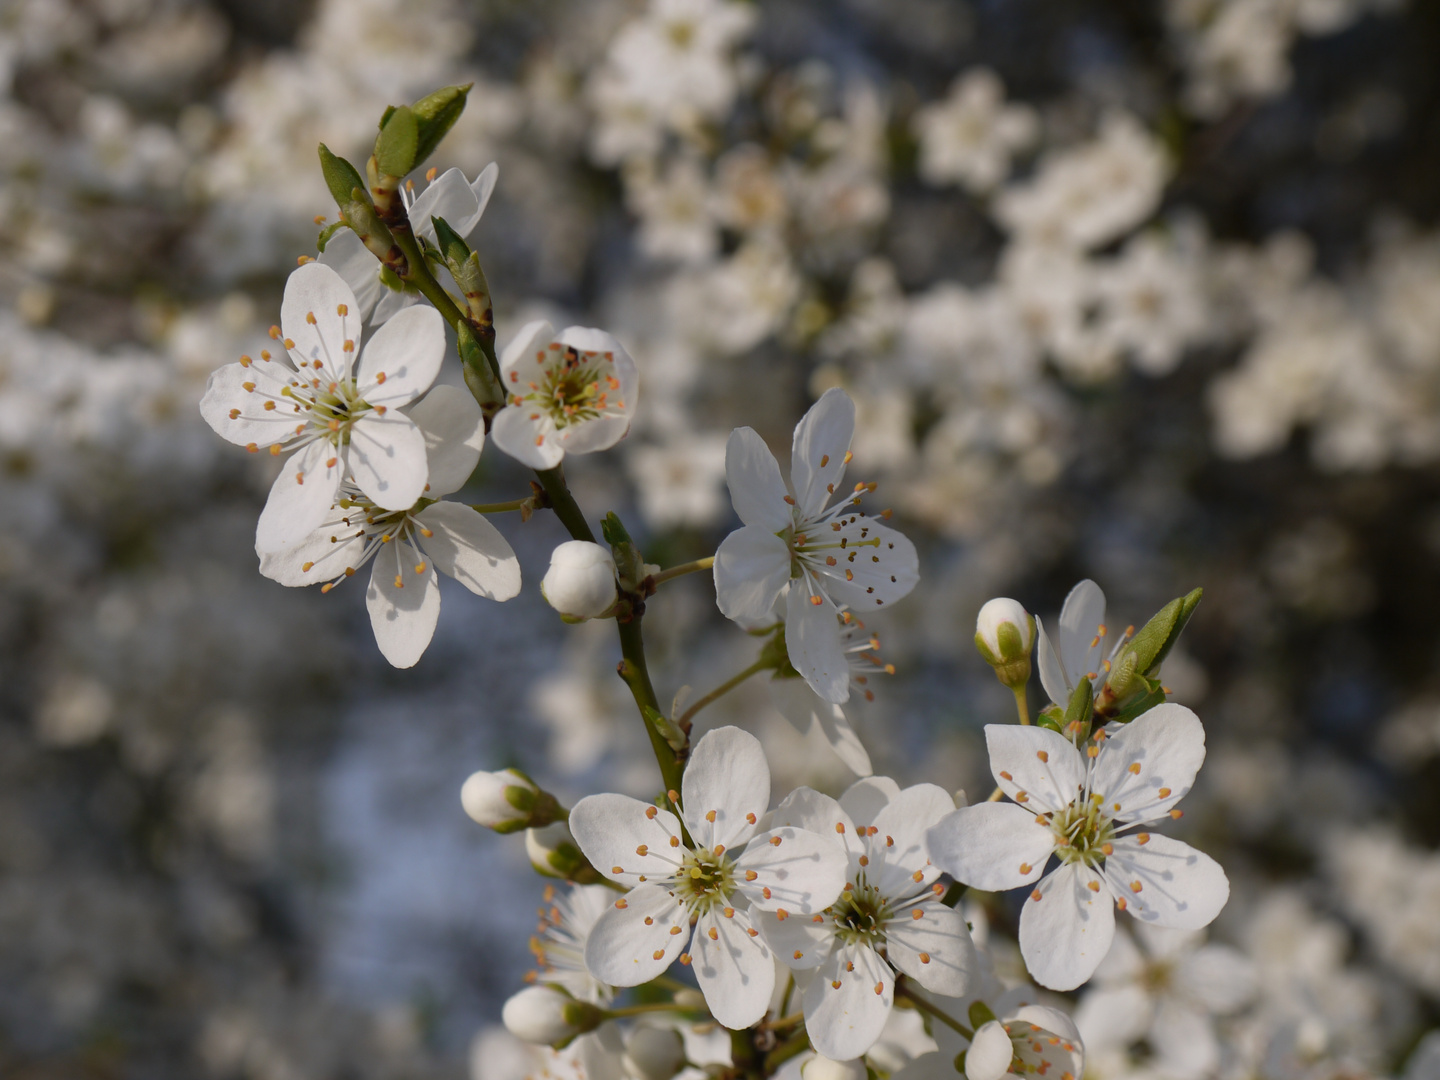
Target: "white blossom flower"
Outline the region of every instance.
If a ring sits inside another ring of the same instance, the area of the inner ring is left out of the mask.
[[[844,1061],[865,1053],[881,1034],[893,1006],[895,972],[905,974],[930,991],[956,997],[966,992],[977,959],[963,916],[939,901],[945,889],[927,854],[925,832],[954,809],[954,798],[935,785],[917,785],[902,791],[889,777],[870,777],[852,786],[838,801],[808,788],[798,788],[776,809],[772,821],[842,838],[848,857],[845,889],[831,907],[807,919],[760,915],[763,933],[781,961],[796,971],[810,1040],[820,1055]]]
[[[475,467],[484,440],[483,420],[471,394],[458,388],[441,385],[410,411],[423,446],[429,448],[429,483],[405,509],[386,508],[349,480],[340,486],[335,503],[309,535],[274,552],[261,552],[261,573],[286,586],[322,585],[324,593],[353,575],[369,561],[374,562],[366,596],[372,627],[382,654],[396,667],[409,667],[418,661],[432,639],[441,606],[437,571],[447,574],[480,596],[503,602],[515,596],[520,590],[520,568],[512,547],[487,519],[462,503],[434,500],[463,486]]]
[[[1064,708],[1077,685],[1087,677],[1094,681],[1110,669],[1110,661],[1106,654],[1111,638],[1105,621],[1106,603],[1104,593],[1094,581],[1086,578],[1072,588],[1065,601],[1058,620],[1058,632],[1054,639],[1048,636],[1040,618],[1035,619],[1037,631],[1036,658],[1042,684],[1052,702]],[[1112,654],[1132,634],[1132,627],[1110,649]]]
[[[1048,1080],[1077,1080],[1083,1073],[1084,1047],[1074,1022],[1059,1010],[1045,1006],[1025,1005],[999,1019],[988,1021],[977,1029],[966,1053],[965,1070],[967,1080],[998,1080],[1007,1075],[1018,1077],[1038,1075]]]
[[[1137,941],[1121,930],[1095,974],[1095,982],[1081,1003],[1074,1020],[1089,1047],[1123,1049],[1144,1037],[1155,1054],[1152,1067],[1157,1073],[1175,1080],[1193,1080],[1213,1074],[1220,1061],[1220,1049],[1212,1017],[1234,1013],[1254,996],[1257,980],[1252,963],[1234,948],[1206,943],[1201,932],[1167,929],[1142,923],[1135,927]]]
[[[1052,989],[1069,990],[1088,980],[1109,950],[1114,934],[1115,906],[1144,922],[1179,929],[1201,929],[1216,917],[1228,898],[1230,884],[1215,860],[1183,843],[1136,829],[1167,817],[1180,817],[1175,805],[1190,789],[1205,754],[1203,727],[1193,711],[1165,702],[1111,733],[1099,730],[1083,753],[1057,732],[1041,727],[986,725],[992,774],[1013,803],[989,802],[957,810],[929,832],[930,854],[938,866],[965,884],[984,890],[1003,890],[1036,883],[1053,853],[1061,864],[1034,887],[1020,914],[1019,941],[1026,965],[1037,982]]]
[[[613,989],[593,976],[585,964],[585,951],[589,935],[596,922],[615,900],[615,892],[605,885],[573,885],[562,895],[552,886],[547,886],[544,895],[545,904],[540,907],[537,931],[530,944],[538,966],[537,981],[561,986],[576,999],[605,1005],[614,997]]]
[[[277,552],[300,542],[324,522],[347,478],[377,507],[387,511],[409,510],[425,492],[428,476],[425,436],[402,409],[430,388],[446,353],[444,321],[432,307],[418,307],[399,313],[378,329],[353,363],[361,344],[361,323],[354,294],[334,270],[310,262],[289,275],[282,304],[281,326],[270,333],[284,345],[289,361],[262,350],[259,361],[246,357],[213,373],[200,406],[205,420],[223,437],[254,452],[268,446],[273,454],[297,451],[285,461],[257,525],[256,544],[260,553]]]
[[[638,372],[632,358],[612,336],[598,329],[571,327],[556,333],[548,322],[538,321],[524,325],[501,356],[501,376],[509,402],[494,418],[491,433],[497,445],[509,455],[537,470],[555,468],[567,454],[593,453],[614,446],[627,432],[637,404]]]
[[[707,733],[696,745],[682,781],[681,813],[691,841],[682,840],[680,819],[667,810],[618,794],[592,795],[572,808],[568,824],[591,864],[613,880],[631,887],[593,926],[585,953],[592,975],[613,986],[637,986],[665,971],[676,958],[691,965],[713,1017],[728,1028],[744,1028],[759,1020],[769,1005],[775,978],[775,962],[753,923],[756,909],[799,918],[819,913],[839,895],[845,876],[846,854],[834,839],[788,825],[755,832],[769,801],[769,769],[758,740],[737,728],[723,727]]]
[[[492,162],[478,174],[473,182],[467,182],[461,169],[452,168],[427,184],[426,188],[417,195],[409,181],[401,191],[413,234],[434,244],[438,243],[432,218],[441,217],[460,238],[468,238],[478,225],[498,182],[498,166]]]
[[[914,546],[905,536],[856,510],[859,495],[848,491],[839,503],[828,505],[843,479],[854,429],[854,404],[842,389],[828,390],[800,421],[794,432],[789,486],[782,479],[775,459],[753,428],[737,428],[727,446],[727,479],[733,504],[744,526],[728,535],[717,550],[714,571],[718,605],[727,618],[755,623],[766,619],[784,595],[787,650],[790,662],[822,699],[839,704],[849,699],[849,669],[840,632],[840,605],[866,611],[908,595],[918,579],[918,562]]]
[[[1026,105],[1006,105],[1002,81],[988,69],[974,69],[955,79],[944,101],[923,106],[916,114],[912,125],[920,143],[919,173],[926,182],[937,185],[955,181],[976,194],[990,191],[1006,178],[1012,154],[1032,144],[1039,129],[1036,114]]]

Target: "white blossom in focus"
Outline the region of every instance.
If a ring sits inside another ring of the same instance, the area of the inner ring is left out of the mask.
[[[436,500],[461,488],[475,469],[484,441],[484,424],[479,408],[467,390],[441,385],[409,411],[428,453],[430,483],[413,503],[400,511],[383,508],[360,487],[347,481],[340,486],[335,503],[313,532],[293,545],[260,554],[262,574],[286,586],[321,585],[325,593],[374,561],[365,599],[380,652],[397,668],[415,665],[433,637],[441,606],[437,572],[453,577],[473,593],[497,601],[509,600],[520,591],[520,565],[509,543],[486,518],[461,502]]]
[[[1230,895],[1226,874],[1212,858],[1183,843],[1140,829],[1153,822],[1181,815],[1174,805],[1189,791],[1205,755],[1203,726],[1193,712],[1180,705],[1165,702],[1112,733],[1105,728],[1081,751],[1057,732],[1041,727],[986,725],[992,775],[1012,803],[988,802],[956,810],[928,833],[931,858],[957,880],[978,889],[1001,890],[1033,885],[1020,917],[1019,940],[1027,968],[1039,984],[1055,990],[1071,990],[1089,979],[1112,946],[1116,906],[1149,925],[1197,931],[1212,922]],[[1045,869],[1053,853],[1061,864],[1046,876]]]
[[[557,334],[548,322],[538,321],[524,325],[500,356],[502,383],[508,402],[494,418],[490,434],[499,448],[529,467],[542,471],[557,466],[567,454],[583,454],[608,449],[627,434],[638,397],[638,372],[632,358],[612,336],[598,329],[568,327]]]
[[[839,704],[849,699],[849,669],[840,632],[841,605],[863,612],[908,595],[918,579],[918,558],[909,539],[855,509],[863,484],[830,505],[844,478],[854,426],[854,405],[842,389],[828,390],[795,427],[789,484],[782,480],[776,460],[754,429],[737,428],[727,446],[727,479],[733,505],[745,526],[726,537],[717,551],[714,572],[719,609],[731,619],[761,624],[784,596],[787,652],[791,663],[822,699]]]
[[[427,306],[406,310],[379,328],[361,351],[361,322],[354,294],[336,272],[313,262],[294,270],[287,281],[280,327],[271,333],[287,350],[285,360],[263,350],[258,361],[248,357],[213,372],[201,403],[201,413],[217,434],[254,452],[268,446],[273,454],[295,451],[283,464],[257,525],[256,546],[261,553],[277,552],[298,543],[325,521],[344,481],[352,478],[360,493],[386,511],[409,510],[424,493],[428,479],[425,435],[401,410],[430,388],[445,356],[445,326],[440,314]]]
[[[962,915],[939,902],[944,889],[926,851],[925,832],[954,809],[954,798],[936,786],[923,784],[902,790],[888,777],[869,777],[852,786],[838,801],[808,788],[797,788],[776,810],[772,821],[840,837],[847,850],[846,888],[830,908],[807,919],[764,914],[759,918],[763,933],[781,961],[795,971],[811,1043],[822,1056],[844,1061],[864,1054],[880,1036],[893,1006],[896,971],[934,993],[957,997],[967,992],[976,964],[975,951]]]
[[[681,840],[680,820],[671,812],[616,793],[587,796],[572,809],[568,824],[590,863],[612,880],[630,887],[592,926],[585,956],[591,974],[612,986],[638,986],[665,971],[677,958],[691,966],[713,1017],[728,1028],[744,1028],[760,1020],[769,1005],[775,977],[775,962],[754,925],[757,910],[798,918],[816,915],[838,897],[845,878],[846,853],[833,838],[788,825],[757,832],[758,821],[768,808],[770,772],[758,740],[737,728],[723,726],[704,735],[694,749],[682,780],[681,811],[691,842]]]

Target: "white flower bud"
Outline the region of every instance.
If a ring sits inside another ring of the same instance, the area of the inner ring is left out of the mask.
[[[527,829],[525,835],[526,852],[534,870],[543,876],[572,879],[580,868],[586,865],[583,856],[564,821],[557,821],[543,827]]]
[[[477,822],[499,832],[512,832],[529,824],[538,799],[542,793],[529,779],[515,769],[508,769],[497,772],[478,771],[467,778],[462,787],[461,800],[466,813]]]
[[[982,1025],[975,1033],[970,1046],[966,1052],[965,1069],[967,1080],[998,1080],[1010,1071],[1014,1055],[1014,1047],[1010,1036],[999,1021],[993,1020]]]
[[[607,612],[616,601],[616,568],[612,553],[606,548],[593,542],[572,540],[561,544],[552,553],[551,564],[541,583],[542,594],[553,607],[569,620],[581,620],[599,617]]]
[[[672,1029],[647,1026],[636,1026],[626,1040],[623,1061],[629,1074],[639,1080],[671,1080],[684,1063],[685,1057],[684,1045],[679,1034]]]
[[[804,1063],[801,1069],[802,1080],[866,1080],[867,1072],[864,1060],[859,1058],[847,1061],[836,1061],[817,1055]]]
[[[975,641],[978,651],[995,670],[1000,681],[1018,692],[1027,683],[1031,673],[1031,655],[1036,635],[1034,620],[1017,601],[1007,598],[996,598],[987,602],[981,609],[977,618]]]
[[[550,985],[541,984],[526,988],[509,998],[502,1009],[502,1021],[511,1034],[524,1041],[538,1044],[553,1045],[595,1028],[604,1016],[596,1006],[575,1000]]]

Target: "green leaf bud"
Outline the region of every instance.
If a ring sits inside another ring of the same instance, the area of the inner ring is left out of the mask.
[[[422,164],[429,157],[463,112],[469,90],[473,84],[442,88],[414,102],[410,108],[417,123],[417,140],[414,156],[414,165]]]
[[[374,155],[379,173],[383,176],[403,177],[413,169],[416,163],[418,139],[418,120],[409,107],[401,106],[390,111],[383,122],[374,147]]]
[[[358,189],[363,192],[366,186],[364,180],[354,166],[344,159],[332,153],[322,142],[318,149],[323,175],[332,196],[342,211],[354,198],[353,193]]]

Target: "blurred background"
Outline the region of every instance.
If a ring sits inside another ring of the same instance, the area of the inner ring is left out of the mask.
[[[196,409],[209,371],[261,346],[296,256],[315,253],[315,215],[334,214],[315,161],[317,141],[363,161],[384,106],[473,80],[467,112],[431,162],[473,174],[496,160],[500,185],[474,238],[496,298],[500,343],[532,316],[606,327],[642,367],[641,415],[625,444],[566,467],[586,512],[620,511],[653,563],[706,555],[734,523],[723,483],[723,441],[733,425],[754,425],[783,456],[794,422],[827,386],[847,386],[861,409],[853,469],[921,549],[922,587],[873,625],[898,672],[849,713],[882,774],[988,791],[982,724],[1011,718],[1010,700],[972,649],[974,612],[991,595],[1012,595],[1048,621],[1076,579],[1097,579],[1121,628],[1198,585],[1206,596],[1165,675],[1206,723],[1210,756],[1179,832],[1225,864],[1235,891],[1213,933],[1254,963],[1257,1004],[1223,1023],[1221,1076],[1311,1079],[1440,1074],[1440,1046],[1421,1038],[1440,1018],[1440,262],[1440,7],[1425,0],[651,0],[0,0],[0,489],[7,508],[0,552],[0,1072],[8,1077],[505,1078],[524,1071],[469,1047],[520,983],[541,888],[520,847],[463,816],[458,786],[473,769],[521,765],[568,801],[601,788],[647,794],[657,781],[607,624],[564,627],[534,589],[562,532],[549,516],[495,518],[520,555],[527,588],[504,607],[448,586],[436,642],[414,670],[393,671],[375,649],[359,589],[291,591],[258,576],[252,535],[273,467],[219,440]],[[754,644],[719,617],[705,574],[667,584],[646,619],[658,692],[706,691],[752,660]],[[750,683],[701,718],[746,726],[767,743],[779,793],[802,781],[838,793],[852,777],[823,744],[795,734]],[[466,493],[486,502],[526,495],[526,473],[489,448]],[[1154,1076],[1140,1044],[1091,1057],[1096,1077]],[[988,909],[996,934],[1014,926],[1015,909],[999,898]]]

